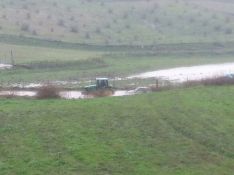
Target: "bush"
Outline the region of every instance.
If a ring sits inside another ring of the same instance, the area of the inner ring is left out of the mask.
[[[30,28],[28,24],[22,24],[21,28],[21,32],[22,31],[26,32],[29,31],[29,27]]]
[[[64,20],[60,19],[59,21],[58,19],[57,25],[62,27],[66,25],[65,24]]]
[[[216,25],[214,28],[215,31],[220,31],[221,30],[221,26],[220,25]]]
[[[91,37],[89,33],[87,32],[85,35],[85,37],[86,39],[90,39]]]
[[[39,89],[37,93],[37,96],[35,96],[39,99],[49,99],[60,98],[59,91],[59,89],[52,85],[46,85],[40,88]]]
[[[70,21],[74,21],[75,19],[74,15],[73,17],[72,15],[70,18]]]
[[[232,34],[232,30],[233,29],[229,28],[225,30],[225,34],[229,35]]]
[[[26,14],[26,19],[29,19],[27,20],[31,19],[31,14],[29,13]]]
[[[71,26],[70,31],[70,32],[74,33],[78,33],[78,28],[75,26]]]
[[[98,26],[95,31],[96,34],[101,34],[101,30]]]
[[[7,19],[7,17],[4,13],[2,16],[3,19]]]
[[[32,33],[32,35],[36,36],[37,35],[37,31],[35,30],[33,30]]]

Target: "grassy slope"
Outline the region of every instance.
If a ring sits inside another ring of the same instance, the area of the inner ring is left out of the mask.
[[[232,107],[234,103],[234,87],[211,87],[171,91],[139,96],[116,98],[107,98],[81,101],[49,100],[38,101],[34,100],[0,100],[0,174],[117,174],[136,175],[149,174],[161,174],[220,175],[231,175],[234,170],[234,129],[234,111]]]
[[[0,3],[0,34],[20,35],[46,39],[52,39],[80,43],[109,44],[140,44],[171,43],[177,43],[233,41],[234,30],[234,21],[229,9],[233,9],[233,3],[227,4],[221,0],[217,6],[217,1],[205,0],[200,3],[196,3],[196,0],[187,1],[179,0],[140,1],[120,1],[116,0],[110,1],[96,0],[98,1],[71,0],[67,1],[55,0],[44,0],[43,3],[27,0],[22,1],[18,0],[13,1],[9,0],[2,0]],[[228,30],[232,32],[226,32]]]

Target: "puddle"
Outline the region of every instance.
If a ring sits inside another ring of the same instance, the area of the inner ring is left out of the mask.
[[[84,95],[83,95],[81,91],[64,91],[60,92],[61,99],[62,98],[67,99],[84,99],[89,97]]]
[[[114,91],[116,92],[112,95],[115,96],[117,97],[118,96],[125,96],[130,95],[129,91],[120,90],[118,91]]]
[[[37,92],[33,91],[0,91],[0,96],[11,96],[26,97],[32,97],[36,96]]]
[[[218,64],[206,65],[187,67],[183,67],[168,69],[155,71],[143,73],[140,74],[127,77],[129,79],[138,78],[142,79],[151,78],[158,78],[166,80],[173,81],[183,82],[189,80],[199,80],[203,79],[216,77],[221,76],[225,76],[230,74],[234,74],[234,63],[226,63],[224,64]]]
[[[15,84],[11,84],[7,87],[15,88],[28,89],[39,88],[47,84],[49,83],[33,83],[26,84],[14,83]],[[79,85],[80,82],[76,81],[55,81],[51,82],[48,84],[51,84],[57,86],[73,85]]]
[[[72,100],[73,99],[87,99],[94,98],[86,95],[83,95],[81,91],[62,91],[59,93],[61,98],[64,99]],[[20,91],[14,90],[16,91],[0,91],[0,96],[8,96],[25,97],[35,97],[37,95],[37,91]],[[111,96],[124,96],[129,95],[131,94],[127,92],[129,91],[115,91],[115,93]]]
[[[12,84],[8,87],[15,88],[29,89],[32,88],[39,88],[43,86],[43,84],[37,83],[31,83],[27,84]]]
[[[0,69],[9,69],[13,67],[12,65],[8,64],[0,64]]]

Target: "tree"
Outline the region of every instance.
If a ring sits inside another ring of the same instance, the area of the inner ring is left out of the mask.
[[[21,30],[22,31],[26,32],[29,31],[30,27],[29,24],[24,23],[23,25],[22,23]]]
[[[75,26],[71,26],[70,31],[70,32],[74,33],[78,33],[78,28]]]
[[[63,19],[59,19],[61,20],[58,20],[57,24],[62,27],[65,26],[64,20]]]
[[[85,37],[86,39],[90,39],[91,38],[89,32],[86,32]]]
[[[231,32],[233,32],[231,28],[227,28],[225,31],[225,34],[229,35],[233,33]]]

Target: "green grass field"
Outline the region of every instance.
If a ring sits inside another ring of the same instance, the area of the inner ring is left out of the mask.
[[[3,63],[11,63],[10,55],[10,51],[13,51],[14,60],[16,65],[26,65],[30,69],[17,67],[10,70],[0,70],[1,75],[0,82],[3,85],[10,83],[29,83],[51,81],[57,81],[61,80],[66,81],[72,80],[70,81],[88,80],[93,79],[98,76],[110,77],[125,77],[129,75],[146,71],[162,69],[175,67],[228,62],[233,62],[233,48],[234,44],[232,42],[220,44],[214,43],[177,44],[171,44],[152,46],[147,46],[143,48],[135,46],[121,46],[85,45],[75,44],[64,42],[56,42],[27,38],[20,38],[16,39],[7,37],[3,40],[8,44],[0,43],[0,57]]]
[[[201,87],[172,90],[128,97],[117,97],[99,98],[91,100],[56,100],[12,99],[0,98],[0,175],[45,175],[145,175],[232,175],[234,171],[234,86],[224,86],[222,87]],[[83,87],[88,80],[92,80],[96,77],[125,77],[133,74],[181,66],[188,66],[229,62],[234,62],[234,19],[233,14],[234,3],[230,0],[127,0],[45,0],[41,1],[27,0],[0,0],[0,64],[16,64],[13,69],[6,70],[0,69],[0,87],[6,87],[16,84],[58,81],[79,81],[85,84],[73,85]],[[133,83],[137,86],[145,86],[156,82],[149,80],[120,81],[114,87],[124,87]]]
[[[3,85],[7,83],[28,83],[52,81],[83,81],[92,80],[96,77],[105,76],[112,78],[117,77],[125,77],[136,73],[140,73],[145,71],[156,70],[175,67],[182,66],[189,66],[205,64],[212,64],[216,63],[233,62],[234,60],[231,54],[218,55],[209,55],[204,54],[200,55],[192,55],[188,54],[176,55],[131,55],[124,54],[124,55],[116,53],[110,55],[106,55],[102,53],[82,52],[87,57],[73,57],[71,56],[70,60],[58,60],[53,58],[49,61],[37,59],[36,58],[34,62],[32,59],[28,62],[26,61],[25,64],[31,67],[30,69],[20,68],[16,68],[9,70],[0,70],[1,76],[0,81]],[[36,57],[44,54],[33,55]],[[80,51],[73,51],[78,53]],[[26,59],[21,59],[24,61],[27,60]]]
[[[13,100],[1,99],[0,106],[0,174],[22,174],[26,175],[33,174],[47,174],[51,175],[64,174],[74,174],[88,175],[92,174],[135,175],[150,174],[169,175],[232,175],[234,170],[234,108],[234,86],[229,86],[223,87],[202,87],[169,91],[129,97],[114,98],[114,97],[91,100],[74,101],[58,100],[24,100],[17,99]]]

